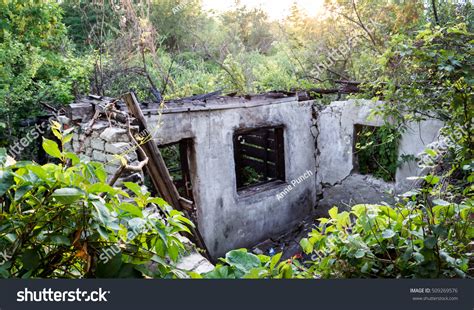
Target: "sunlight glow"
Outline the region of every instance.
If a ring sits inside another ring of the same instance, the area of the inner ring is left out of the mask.
[[[323,8],[324,0],[241,0],[240,4],[252,8],[260,8],[268,14],[270,19],[282,19],[289,15],[291,6],[295,3],[297,4],[302,12],[309,16],[316,16],[320,14]],[[217,12],[221,12],[229,10],[235,7],[235,0],[202,0],[203,8],[206,10],[214,10]]]

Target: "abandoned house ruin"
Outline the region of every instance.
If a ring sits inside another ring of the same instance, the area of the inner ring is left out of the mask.
[[[353,148],[357,130],[362,126],[378,127],[383,124],[382,118],[370,117],[371,111],[379,103],[367,100],[346,100],[324,105],[299,93],[269,93],[252,96],[216,96],[205,98],[196,97],[168,102],[161,106],[155,103],[140,104],[149,132],[165,159],[166,165],[180,196],[190,203],[193,218],[211,256],[216,258],[235,248],[252,246],[270,237],[283,233],[311,214],[323,215],[333,206],[345,207],[355,203],[378,203],[393,199],[393,194],[409,190],[414,184],[407,177],[423,173],[414,160],[404,162],[397,170],[393,182],[386,182],[368,174],[359,173]],[[120,100],[90,96],[69,105],[69,122],[77,128],[73,140],[73,150],[103,164],[111,176],[120,168],[120,162],[115,155],[125,153],[130,163],[141,159],[134,150],[129,151],[131,143],[126,122],[120,114],[106,113],[110,106],[119,111],[127,111],[127,106]],[[441,123],[432,119],[419,123],[413,123],[402,136],[398,150],[399,155],[416,155],[437,138]],[[130,172],[119,179],[146,184],[146,173]],[[138,139],[145,139],[136,123],[132,121],[129,126]]]

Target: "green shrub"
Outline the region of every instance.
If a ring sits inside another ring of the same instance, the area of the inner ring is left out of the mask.
[[[388,125],[380,127],[363,126],[357,133],[357,138],[355,146],[355,153],[357,157],[358,166],[360,174],[371,174],[386,181],[395,181],[395,177],[398,164],[398,151],[399,141],[401,134],[396,128]]]
[[[5,146],[15,141],[18,137],[22,137],[29,130],[20,126],[22,121],[45,113],[45,108],[39,103],[47,103],[53,106],[69,103],[77,96],[89,92],[89,77],[93,67],[93,59],[89,57],[76,57],[67,36],[67,29],[61,21],[62,15],[60,7],[56,1],[25,1],[13,0],[0,2],[0,146]],[[22,156],[32,158],[32,146]]]
[[[46,152],[59,163],[49,163],[41,166],[33,162],[20,162],[7,166],[5,149],[0,149],[0,250],[9,260],[0,261],[0,277],[25,278],[142,277],[155,277],[160,278],[179,277],[185,275],[173,266],[184,246],[178,237],[179,232],[190,232],[187,226],[193,224],[179,212],[173,210],[160,198],[151,197],[150,193],[143,191],[136,183],[123,183],[131,196],[121,187],[112,187],[106,183],[106,173],[102,164],[79,159],[75,154],[61,151],[62,147],[72,139],[71,128],[61,133],[59,123],[53,123],[53,132],[61,143],[59,147],[54,141],[44,139],[43,146]],[[148,207],[157,206],[161,209],[162,218]]]
[[[462,277],[468,276],[468,244],[474,236],[471,215],[474,210],[473,199],[457,204],[438,199],[424,205],[419,203],[415,197],[422,194],[408,193],[413,195],[393,208],[381,205],[368,205],[364,204],[353,206],[350,212],[338,212],[337,207],[329,210],[330,218],[321,218],[318,226],[304,239],[300,243],[306,253],[313,254],[308,273],[316,277],[333,278],[355,278],[364,277],[415,278]],[[436,177],[428,176],[426,180],[434,182]]]
[[[257,255],[250,253],[245,249],[237,249],[227,253],[225,257],[220,259],[220,263],[216,265],[215,269],[203,275],[204,278],[215,279],[258,279],[271,278],[275,279],[292,278],[295,274],[293,270],[295,268],[291,260],[280,261],[282,253],[279,253],[271,257],[263,255]]]

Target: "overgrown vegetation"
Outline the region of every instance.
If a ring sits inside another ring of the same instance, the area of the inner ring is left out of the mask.
[[[187,276],[184,272],[173,267],[184,247],[177,235],[182,232],[190,232],[187,226],[194,225],[179,212],[171,209],[167,203],[160,198],[152,197],[135,183],[124,183],[125,188],[109,186],[106,182],[106,173],[102,164],[82,160],[72,153],[60,151],[72,137],[71,128],[62,133],[59,123],[54,123],[52,129],[55,136],[61,141],[60,146],[51,140],[44,139],[43,146],[45,150],[58,164],[50,163],[41,166],[33,162],[20,162],[7,164],[5,149],[0,149],[0,249],[9,259],[0,265],[0,277],[22,278],[149,277],[170,278]]]
[[[399,165],[398,147],[401,134],[396,128],[387,124],[381,127],[362,126],[358,125],[358,130],[356,136],[356,143],[354,147],[354,154],[357,159],[358,171],[362,174],[369,174],[382,179],[385,181],[395,181],[396,170]]]
[[[6,146],[25,135],[27,129],[22,123],[27,122],[45,110],[43,104],[59,105],[69,103],[75,96],[88,91],[90,74],[92,70],[92,54],[76,57],[74,53],[74,49],[69,40],[67,30],[61,19],[61,7],[53,1],[23,1],[11,0],[0,2],[0,146]],[[31,152],[23,155],[30,156]]]
[[[473,201],[474,162],[473,110],[473,6],[471,2],[433,1],[325,0],[325,13],[315,17],[307,16],[295,4],[283,21],[270,20],[264,11],[239,5],[228,12],[212,15],[202,10],[200,1],[192,1],[174,13],[176,2],[169,0],[137,1],[86,1],[82,0],[46,1],[0,1],[0,146],[7,147],[20,140],[36,121],[36,116],[59,111],[76,96],[89,92],[114,97],[134,87],[142,100],[158,101],[220,90],[225,93],[251,93],[272,90],[313,90],[317,88],[338,88],[342,81],[352,81],[364,91],[357,96],[385,102],[374,114],[382,116],[388,123],[379,130],[362,132],[356,150],[361,171],[392,182],[398,160],[396,147],[400,133],[414,121],[436,118],[444,122],[440,146],[426,150],[424,165],[429,175],[419,179],[420,189],[402,195],[394,205],[358,205],[347,211],[330,210],[330,218],[320,219],[316,227],[300,244],[309,257],[280,261],[281,253],[271,257],[253,254],[243,249],[229,252],[212,272],[194,277],[219,278],[446,277],[472,277]],[[125,183],[125,188],[108,186],[103,167],[66,151],[54,141],[45,139],[42,145],[53,160],[44,166],[35,163],[36,149],[31,146],[13,163],[0,148],[0,247],[11,259],[0,266],[1,277],[41,277],[64,278],[99,277],[180,277],[186,275],[173,266],[184,246],[176,235],[188,231],[189,221],[178,212],[169,209],[164,201],[145,192],[135,184]],[[57,139],[64,145],[71,138],[70,131],[62,132],[56,122],[52,128]],[[106,262],[100,256],[115,245],[118,253]],[[248,171],[248,180],[259,177]],[[157,207],[161,216],[152,215]]]
[[[441,199],[431,201],[416,198],[419,194],[406,197],[395,206],[364,205],[355,205],[350,212],[346,211],[339,213],[336,207],[329,211],[330,218],[320,218],[318,227],[310,233],[309,238],[300,240],[305,252],[313,255],[307,272],[314,277],[333,278],[358,278],[362,277],[387,278],[417,278],[466,277],[469,269],[468,245],[474,234],[470,216],[474,210],[473,202],[464,202],[460,204],[450,203]],[[434,184],[436,180],[432,175],[425,178]]]

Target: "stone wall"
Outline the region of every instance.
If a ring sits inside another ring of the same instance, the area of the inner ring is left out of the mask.
[[[100,119],[91,124],[90,119],[85,119],[84,122],[76,120],[75,126],[77,128],[73,136],[72,143],[72,150],[78,154],[87,156],[90,160],[102,163],[110,179],[120,167],[120,158],[114,155],[123,155],[129,164],[133,164],[138,162],[136,152],[131,141],[128,136],[125,124],[119,122]],[[143,182],[143,173],[134,173],[124,172],[117,184],[124,181]],[[132,130],[137,131],[137,128],[132,128]]]

